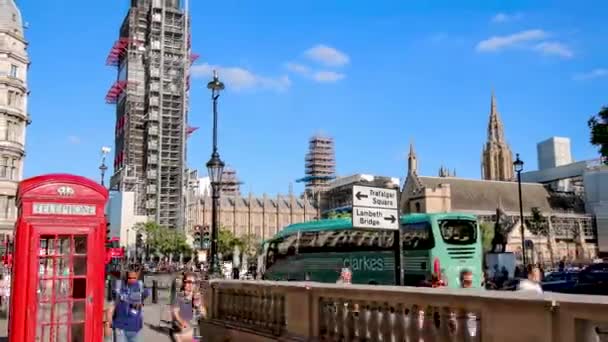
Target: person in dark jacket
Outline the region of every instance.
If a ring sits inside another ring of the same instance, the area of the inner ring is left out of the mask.
[[[112,327],[115,342],[139,342],[139,336],[143,326],[143,307],[144,301],[150,294],[150,290],[145,288],[142,280],[140,280],[140,268],[136,265],[132,265],[126,273],[126,279],[118,280],[115,285],[114,292],[114,304],[108,312],[109,316],[108,323],[111,322],[111,329]]]

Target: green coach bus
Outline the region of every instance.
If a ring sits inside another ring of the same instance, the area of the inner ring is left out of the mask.
[[[342,268],[349,267],[352,271],[352,284],[368,284],[395,285],[395,235],[393,230],[353,228],[351,219],[330,219],[290,225],[263,243],[260,259],[258,263],[263,278],[268,280],[337,282]],[[476,216],[454,213],[441,214],[414,214],[401,217],[401,247],[403,271],[403,284],[413,286],[419,286],[429,283],[433,275],[440,277],[448,287],[459,287],[460,272],[465,269],[470,270],[474,277],[474,287],[481,287],[481,242]]]

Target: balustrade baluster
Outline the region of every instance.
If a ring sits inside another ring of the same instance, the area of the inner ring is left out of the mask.
[[[346,312],[345,307],[346,302],[341,298],[337,298],[335,299],[336,311],[336,339],[334,340],[340,341],[344,338],[345,310]]]
[[[381,306],[379,308],[379,318],[380,340],[384,342],[390,342],[393,335],[393,328],[392,321],[394,318],[392,307],[390,307],[388,302],[386,302]]]
[[[408,336],[410,337],[410,341],[418,342],[420,338],[421,334],[421,328],[422,318],[424,313],[418,305],[413,305],[408,316],[409,316],[409,329]]]
[[[370,339],[371,341],[376,342],[380,340],[379,338],[380,318],[380,310],[379,305],[377,302],[373,302],[370,308],[370,322],[369,326],[370,328]]]
[[[280,308],[279,301],[279,296],[277,293],[273,293],[273,302],[272,313],[273,311],[272,330],[273,332],[278,330],[280,319],[279,306]]]
[[[393,326],[393,332],[394,337],[393,341],[399,342],[403,342],[406,336],[405,327],[405,322],[406,316],[403,304],[399,303],[390,309],[394,312],[393,314],[394,318],[392,326]]]
[[[265,319],[264,325],[267,329],[271,329],[272,315],[272,298],[270,290],[266,289],[264,292],[264,308],[263,312]]]
[[[344,333],[344,341],[353,341],[355,338],[355,325],[354,316],[356,308],[356,301],[348,301],[348,304],[346,308],[345,324]]]
[[[446,342],[451,340],[451,335],[449,327],[450,319],[450,307],[441,307],[435,314],[436,325],[438,323],[438,331],[439,341],[446,341]]]
[[[321,297],[320,297],[318,301],[318,313],[319,329],[318,333],[320,338],[323,340],[328,333],[329,326],[328,322],[328,318],[325,298]]]
[[[466,321],[466,311],[461,308],[459,308],[455,310],[454,309],[455,313],[456,339],[457,341],[461,341],[463,342],[467,341],[467,334],[468,336]]]
[[[437,336],[436,331],[434,320],[434,314],[436,311],[436,307],[427,306],[423,314],[422,320],[421,331],[421,336],[424,341],[435,341]]]

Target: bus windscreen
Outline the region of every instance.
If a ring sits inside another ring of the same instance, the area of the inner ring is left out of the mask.
[[[456,245],[467,245],[475,243],[477,239],[477,221],[467,220],[449,219],[447,220],[439,220],[438,223],[442,237],[445,243]]]

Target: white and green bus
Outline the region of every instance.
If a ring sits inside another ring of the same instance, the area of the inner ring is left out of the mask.
[[[288,226],[263,244],[259,265],[263,279],[270,280],[336,282],[342,268],[349,267],[352,271],[352,284],[369,284],[392,285],[396,284],[394,231],[390,230],[353,228],[351,219],[330,219],[296,224]],[[448,287],[460,287],[460,273],[466,269],[473,273],[475,287],[481,287],[481,240],[476,217],[472,215],[454,213],[414,214],[401,217],[401,247],[403,271],[403,285],[418,286],[428,283],[433,275],[440,277]]]

